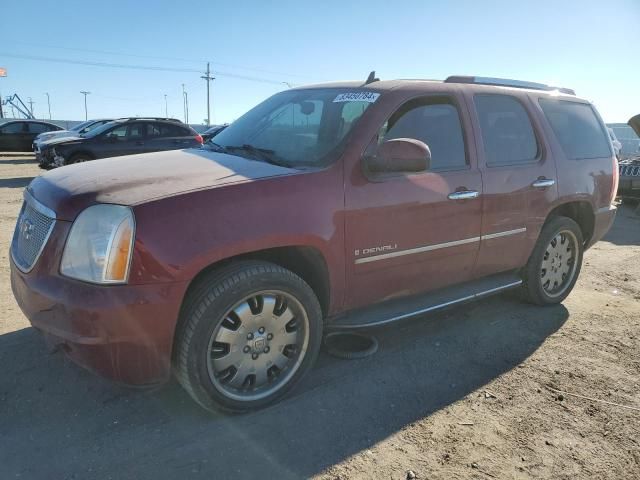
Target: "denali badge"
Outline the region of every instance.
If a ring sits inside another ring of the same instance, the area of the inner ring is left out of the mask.
[[[355,256],[386,252],[396,250],[397,248],[397,243],[392,245],[386,245],[375,247],[361,249],[356,249],[354,253]]]

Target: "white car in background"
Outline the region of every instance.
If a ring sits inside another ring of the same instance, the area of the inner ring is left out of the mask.
[[[609,127],[607,129],[612,145],[613,146],[615,155],[619,161],[620,157],[622,149],[622,144],[618,139],[613,129]]]

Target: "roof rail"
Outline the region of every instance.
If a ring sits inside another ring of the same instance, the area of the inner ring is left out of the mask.
[[[141,117],[124,117],[116,119],[117,120],[162,120],[175,122],[180,123],[184,123],[180,120],[175,118],[161,117],[150,117],[145,116]]]
[[[542,83],[490,77],[468,76],[450,76],[443,82],[448,83],[453,83],[476,84],[501,86],[548,91],[558,91],[570,95],[575,95],[575,91],[573,89],[550,86]]]

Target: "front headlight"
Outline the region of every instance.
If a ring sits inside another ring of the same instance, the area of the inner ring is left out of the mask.
[[[133,214],[130,208],[124,206],[107,204],[100,204],[86,208],[74,221],[65,246],[60,269],[62,275],[88,282],[106,284],[127,283],[135,232],[135,224]]]

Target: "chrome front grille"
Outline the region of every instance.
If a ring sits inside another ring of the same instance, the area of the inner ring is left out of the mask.
[[[624,165],[624,164],[619,166],[619,170],[620,176],[632,176],[636,177],[640,176],[640,165]]]
[[[55,213],[35,200],[26,190],[24,195],[25,199],[20,212],[14,233],[11,249],[11,253],[15,264],[21,271],[26,272],[30,271],[33,267],[38,259],[55,225]]]

